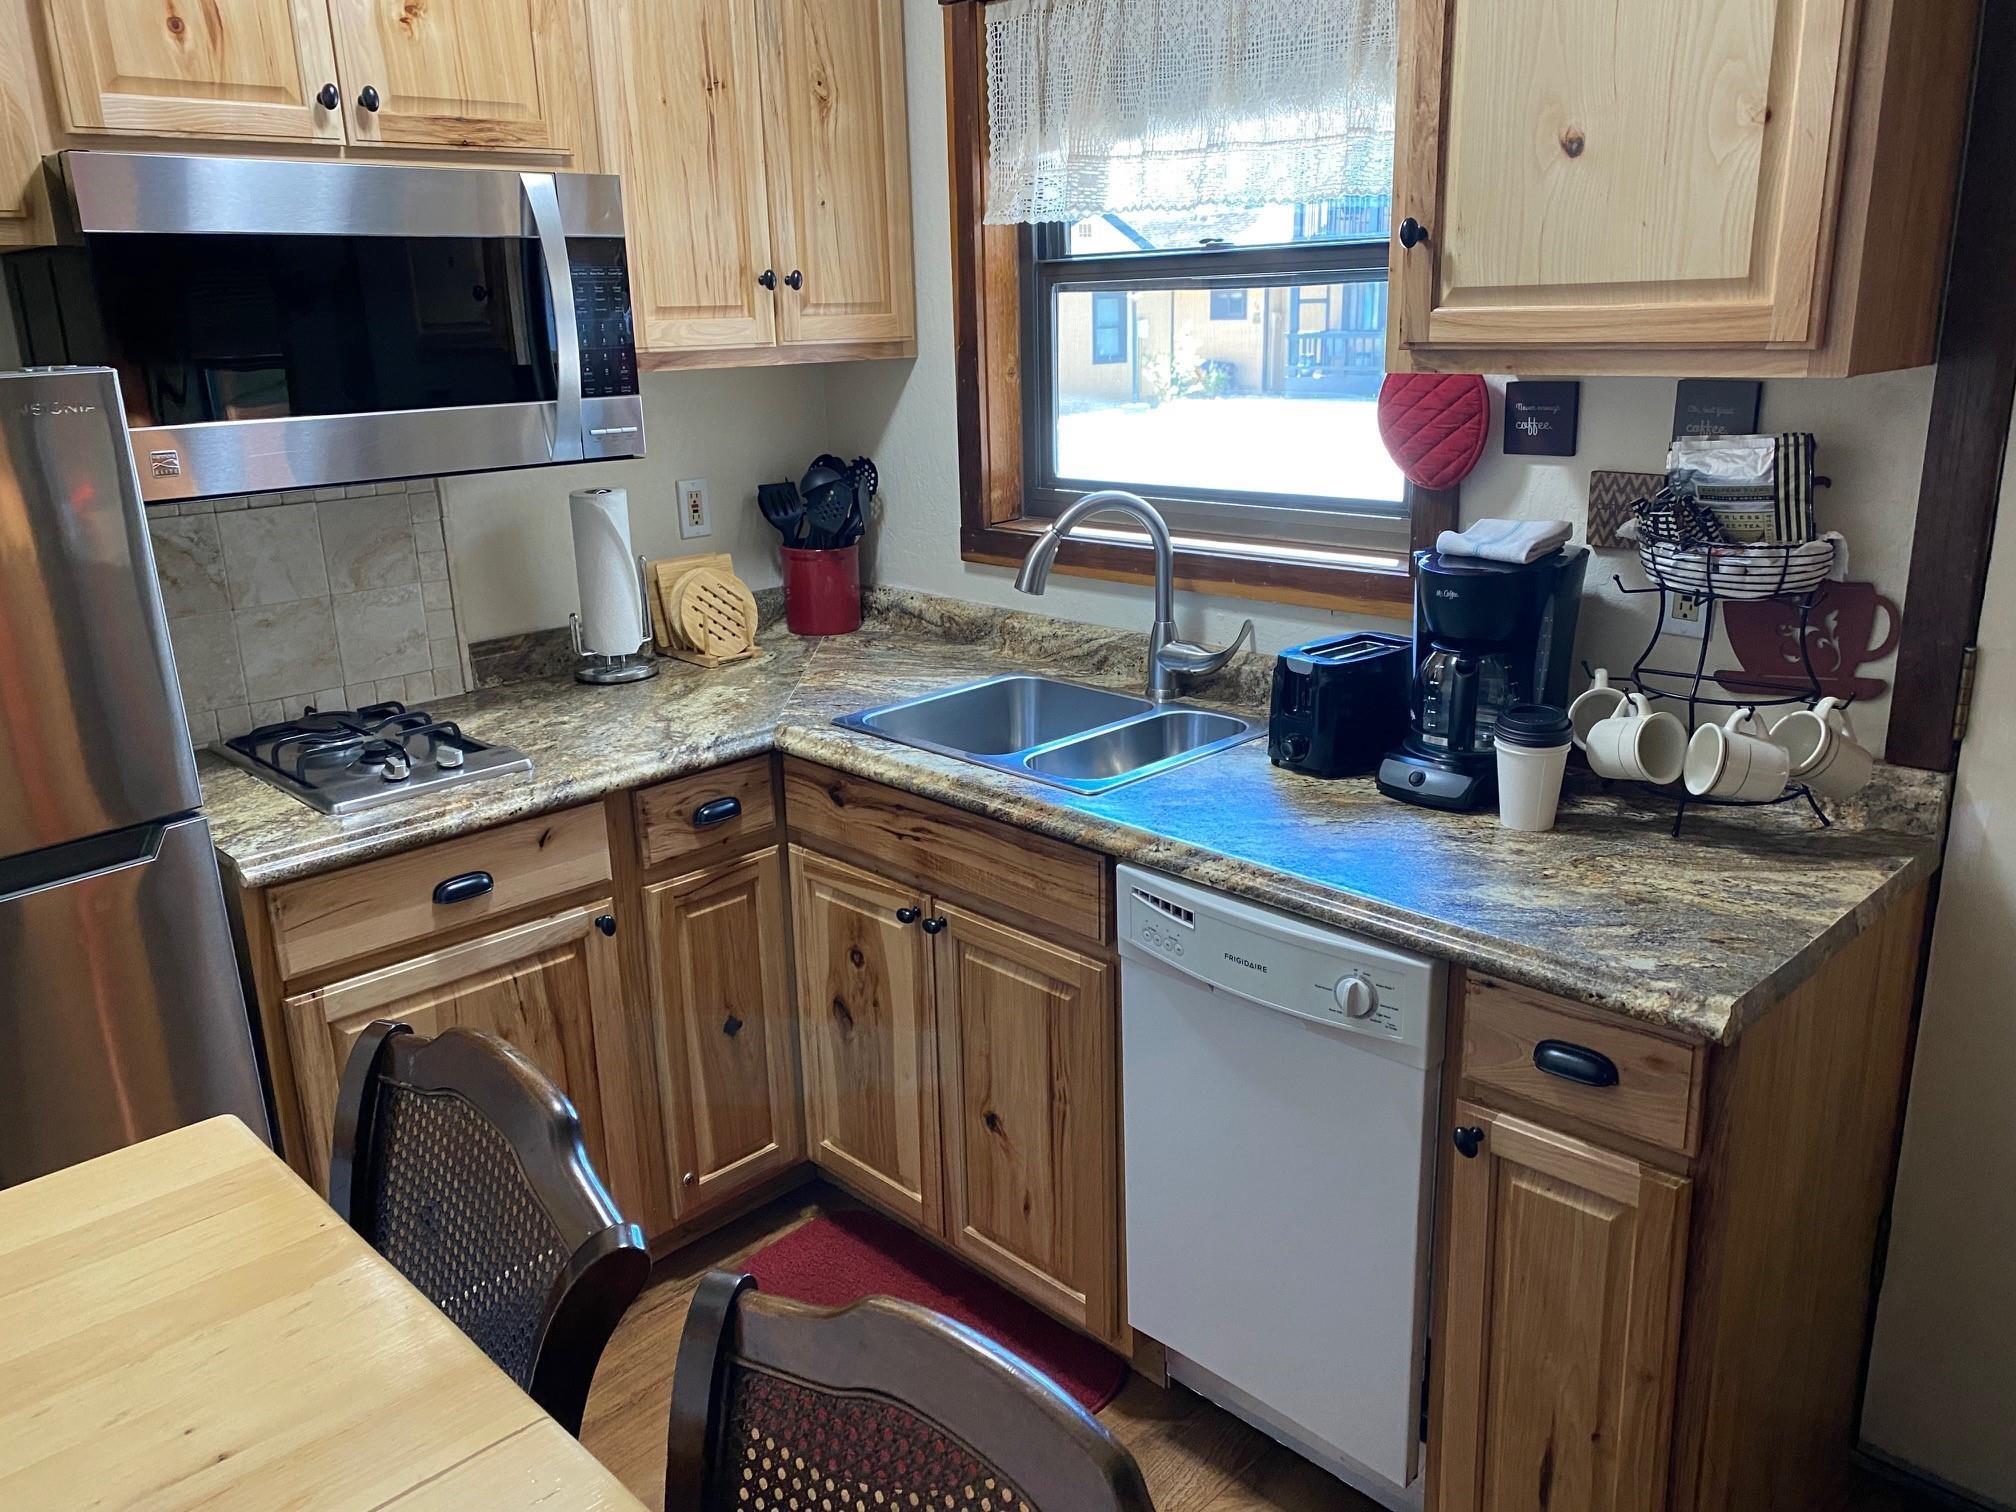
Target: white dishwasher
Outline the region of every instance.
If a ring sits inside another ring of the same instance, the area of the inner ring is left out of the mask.
[[[1389,1506],[1416,1507],[1434,1145],[1444,1014],[1442,969],[1439,964],[1138,868],[1119,867],[1128,1318],[1168,1348],[1171,1375]]]

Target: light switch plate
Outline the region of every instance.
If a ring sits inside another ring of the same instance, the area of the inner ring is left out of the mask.
[[[676,485],[679,514],[679,527],[682,540],[710,536],[712,532],[707,479],[680,480]]]

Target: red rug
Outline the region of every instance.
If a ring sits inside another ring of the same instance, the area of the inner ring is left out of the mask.
[[[1127,1379],[1128,1363],[1101,1345],[1059,1323],[910,1231],[872,1211],[851,1210],[814,1219],[754,1254],[743,1265],[764,1292],[818,1306],[838,1307],[872,1295],[888,1296],[930,1308],[981,1333],[1054,1382],[1088,1411],[1096,1413],[1116,1397]]]

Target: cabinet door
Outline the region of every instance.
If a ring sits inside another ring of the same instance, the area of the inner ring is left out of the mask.
[[[1110,969],[1105,964],[939,903],[935,912],[949,921],[935,945],[948,1234],[957,1251],[1015,1289],[1092,1333],[1111,1338],[1118,1330],[1119,1240],[1116,1032]]]
[[[1427,240],[1391,251],[1397,345],[1818,344],[1846,110],[1844,65],[1856,8],[1847,0],[1705,0],[1683,5],[1646,5],[1634,0],[1403,0],[1401,98],[1417,105],[1400,113],[1394,219],[1412,217],[1429,230]]]
[[[23,0],[0,0],[0,246],[29,239],[34,193],[32,185],[39,168],[41,153],[32,23]]]
[[[325,0],[44,0],[63,119],[76,132],[306,141],[343,140],[343,109],[327,109],[316,96],[338,80]]]
[[[627,1212],[639,1210],[626,1173],[612,1172],[607,1151],[628,1140],[632,1130],[605,1131],[596,1054],[598,1028],[622,1010],[617,942],[595,924],[612,910],[606,899],[287,998],[283,1004],[315,1182],[326,1191],[336,1095],[351,1046],[367,1024],[382,1018],[405,1022],[424,1037],[458,1026],[495,1033],[527,1055],[560,1085],[577,1109],[595,1165]]]
[[[1658,1512],[1665,1505],[1689,1191],[1688,1181],[1521,1120],[1460,1103],[1453,1126],[1482,1130],[1477,1155],[1452,1157],[1448,1210],[1446,1312],[1436,1336],[1434,1371],[1441,1381],[1442,1419],[1429,1444],[1441,1512]]]
[[[563,151],[578,146],[573,17],[570,0],[328,0],[351,139],[359,143]],[[375,110],[365,104],[367,89],[376,97]]]
[[[771,254],[755,10],[751,0],[602,0],[593,13],[596,104],[609,171],[622,175],[639,350],[672,351],[774,344],[776,295],[759,281],[766,270],[781,277]]]
[[[911,340],[916,335],[900,0],[759,0],[764,28],[766,136],[773,235],[779,278],[780,339],[787,343]],[[800,275],[800,288],[788,286],[793,270]]]
[[[805,1103],[812,1156],[839,1179],[928,1231],[941,1231],[937,1065],[929,938],[920,928],[925,899],[908,888],[793,846],[799,1018],[804,1054]],[[912,923],[900,922],[897,911],[915,909]]]
[[[721,866],[645,888],[646,922],[653,1000],[661,1034],[663,1095],[675,1173],[675,1216],[682,1222],[700,1209],[749,1187],[803,1158],[780,856],[774,847]]]

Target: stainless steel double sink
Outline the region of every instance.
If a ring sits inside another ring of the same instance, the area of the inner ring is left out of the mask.
[[[839,717],[835,724],[1082,794],[1098,794],[1209,755],[1265,733],[1262,725],[1236,716],[1180,704],[1157,705],[1146,699],[1041,676],[1007,674]]]

